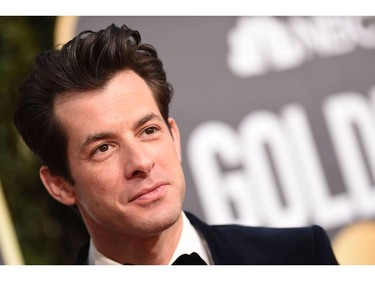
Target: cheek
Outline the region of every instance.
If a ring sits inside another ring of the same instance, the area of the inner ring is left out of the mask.
[[[170,160],[173,161],[180,161],[181,159],[180,147],[178,143],[172,138],[171,138],[167,140],[166,139],[163,145],[163,149],[161,149],[159,150],[163,153],[163,157],[172,159]]]
[[[165,168],[165,170],[169,171],[177,181],[181,181],[180,185],[184,183],[184,173],[181,165],[181,161],[180,154],[176,150],[174,146],[173,147],[171,146],[168,150],[164,151],[163,155],[162,156],[163,161],[163,165]]]
[[[113,194],[117,190],[116,187],[121,185],[121,171],[114,165],[99,165],[101,166],[92,167],[84,169],[76,170],[76,184],[78,199],[87,200],[87,198],[91,198],[91,200],[98,201],[103,201],[109,195]]]

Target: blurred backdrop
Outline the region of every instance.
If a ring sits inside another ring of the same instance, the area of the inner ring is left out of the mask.
[[[46,49],[65,42],[82,30],[100,30],[112,23],[125,24],[140,31],[143,41],[156,46],[175,91],[170,114],[178,121],[182,137],[183,161],[187,182],[187,195],[184,208],[193,212],[210,223],[236,223],[280,227],[319,224],[327,230],[341,264],[375,264],[375,47],[375,20],[371,17],[215,17],[35,17],[0,17],[0,177],[8,216],[17,238],[14,247],[7,247],[9,240],[0,239],[0,262],[7,263],[5,249],[20,249],[20,264],[69,264],[74,262],[77,250],[88,237],[82,223],[73,211],[51,199],[42,186],[38,176],[38,162],[17,136],[12,121],[12,117],[18,86],[30,69],[35,55]],[[4,223],[0,221],[0,237],[6,237]]]
[[[31,69],[35,56],[44,50],[50,48],[54,45],[54,32],[56,17],[0,17],[0,179],[11,218],[18,240],[24,264],[61,264],[72,263],[76,254],[76,250],[86,238],[86,233],[79,219],[74,212],[64,206],[57,204],[46,193],[39,179],[38,172],[39,162],[18,137],[12,121],[13,112],[19,85]],[[0,233],[3,234],[5,227],[0,220]],[[6,245],[0,245],[0,250],[8,249]],[[2,260],[5,259],[6,253],[2,253]],[[14,250],[11,247],[8,251]]]

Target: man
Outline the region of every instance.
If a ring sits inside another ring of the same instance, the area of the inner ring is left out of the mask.
[[[169,117],[169,104],[174,90],[167,81],[165,72],[154,48],[141,42],[140,34],[125,26],[119,27],[112,25],[106,29],[96,32],[83,32],[58,50],[50,50],[37,57],[35,68],[20,89],[20,98],[15,114],[15,125],[27,144],[41,159],[40,177],[50,195],[63,204],[77,207],[92,239],[81,251],[77,263],[82,264],[210,264],[337,264],[327,236],[321,227],[280,229],[246,227],[233,225],[209,226],[191,214],[182,211],[185,189],[185,182],[181,164],[180,137],[178,127],[174,119]],[[194,255],[176,259],[184,253]]]

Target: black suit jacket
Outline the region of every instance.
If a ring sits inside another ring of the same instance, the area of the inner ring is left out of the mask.
[[[294,228],[280,228],[258,227],[252,227],[236,225],[208,225],[189,212],[185,212],[192,225],[201,233],[207,242],[215,265],[336,265],[338,264],[331,247],[329,239],[325,232],[321,227],[317,226]],[[89,244],[87,243],[81,250],[78,256],[76,264],[87,264]]]
[[[287,228],[252,227],[236,225],[221,225],[211,226],[204,223],[192,214],[186,212],[186,214],[192,224],[203,236],[207,242],[215,265],[337,265],[338,263],[332,250],[330,242],[324,230],[320,227],[315,225],[310,227]]]

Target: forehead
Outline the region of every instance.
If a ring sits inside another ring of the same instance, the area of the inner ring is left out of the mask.
[[[142,78],[132,71],[123,71],[114,76],[103,89],[83,92],[69,92],[56,99],[54,106],[55,115],[62,124],[67,129],[72,126],[85,128],[82,126],[97,126],[120,122],[139,118],[146,112],[152,112],[160,116],[160,112],[150,89],[146,82]]]

